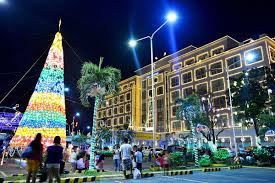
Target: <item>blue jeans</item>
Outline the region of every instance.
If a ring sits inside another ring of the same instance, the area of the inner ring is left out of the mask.
[[[114,168],[116,172],[117,170],[120,171],[120,159],[114,159]]]

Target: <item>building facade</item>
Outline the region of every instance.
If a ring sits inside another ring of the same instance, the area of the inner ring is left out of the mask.
[[[155,61],[154,66],[155,97],[154,101],[156,122],[155,126],[156,132],[164,138],[164,134],[174,132],[178,135],[189,133],[188,125],[183,121],[177,119],[176,114],[177,106],[174,101],[178,98],[184,98],[195,92],[202,98],[213,105],[216,111],[216,121],[217,119],[216,132],[223,128],[224,130],[217,139],[221,146],[233,146],[232,125],[228,103],[227,89],[228,89],[227,77],[231,78],[237,76],[245,70],[256,68],[260,69],[264,66],[272,67],[275,62],[275,39],[261,34],[257,40],[250,39],[240,42],[229,36],[223,37],[200,47],[189,46],[175,53]],[[121,82],[121,91],[119,95],[115,96],[108,96],[105,101],[106,105],[104,104],[100,106],[98,114],[98,125],[106,125],[106,121],[108,127],[123,125],[124,123],[129,122],[132,128],[140,133],[151,133],[153,129],[152,126],[152,117],[151,102],[152,98],[151,81],[151,66],[148,65],[136,71],[136,75]],[[236,121],[235,125],[236,133],[236,140],[239,146],[246,146],[255,145],[255,133],[253,129],[242,128]]]

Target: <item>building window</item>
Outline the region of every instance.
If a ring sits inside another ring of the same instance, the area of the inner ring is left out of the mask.
[[[191,65],[195,63],[195,60],[196,59],[192,58],[185,61],[185,66],[187,66]]]
[[[119,98],[119,102],[122,103],[124,102],[124,95],[120,95]]]
[[[146,90],[146,80],[143,80],[142,83],[142,89],[145,90]]]
[[[221,47],[216,48],[212,50],[211,49],[212,55],[213,56],[214,56],[219,54],[223,52],[224,51],[224,47],[223,46],[219,46]]]
[[[224,79],[222,78],[220,79],[216,79],[218,80],[211,81],[212,92],[214,92],[223,91],[224,89]]]
[[[98,115],[98,119],[102,118],[101,117],[101,112],[99,110]]]
[[[124,113],[124,106],[122,105],[120,106],[119,107],[119,113],[122,114]]]
[[[241,67],[241,56],[239,55],[237,55],[226,59],[226,62],[228,70],[231,70]]]
[[[157,87],[156,91],[157,89],[157,96],[165,94],[164,93],[164,86],[160,86],[158,87]]]
[[[207,58],[208,56],[208,52],[207,52],[205,53],[204,53],[198,56],[197,57],[198,62],[203,60]]]
[[[274,50],[270,48],[270,52],[271,60],[275,62],[275,50]]]
[[[180,81],[179,80],[179,76],[173,76],[175,77],[171,77],[170,80],[171,85],[169,86],[174,87],[179,86]]]
[[[176,63],[178,64],[174,64],[172,68],[173,68],[173,71],[181,69],[182,65],[182,63]]]
[[[158,99],[157,102],[157,111],[160,112],[164,111],[164,100],[162,99]]]
[[[118,98],[116,97],[114,97],[114,104],[115,106],[118,102]]]
[[[180,96],[180,91],[178,90],[174,90],[176,91],[172,91],[170,96],[171,98],[170,100],[173,104]]]
[[[152,89],[148,90],[148,98],[151,98],[152,96]]]
[[[206,69],[207,68],[203,67],[198,69],[195,71],[196,78],[197,80],[202,79],[206,77]]]
[[[158,83],[164,82],[163,81],[163,74],[159,74],[157,78],[158,78]]]
[[[222,97],[217,97],[213,98],[213,106],[217,109],[225,108],[226,107],[226,103],[225,96],[220,96]]]
[[[173,121],[172,123],[172,127],[173,131],[181,131],[181,121]]]
[[[183,84],[189,83],[192,82],[192,73],[190,70],[190,72],[182,74],[182,80]]]
[[[106,111],[104,109],[102,112],[102,117],[105,118],[106,116]]]
[[[179,108],[179,106],[173,106],[171,107],[172,109],[171,113],[172,111],[172,115],[170,116],[175,117],[177,116],[177,111]]]
[[[128,87],[127,83],[126,85],[123,85],[122,90],[126,90]]]
[[[125,122],[131,124],[131,119],[130,115],[126,115],[128,116],[125,116]]]
[[[145,100],[146,98],[146,90],[142,90],[142,100]]]
[[[245,60],[247,65],[254,64],[252,63],[258,62],[263,60],[262,51],[261,46],[260,48],[256,48],[245,52],[244,55]]]
[[[131,111],[131,104],[129,103],[130,104],[126,104],[125,107],[125,112],[127,113]]]
[[[103,108],[107,107],[106,106],[106,102],[104,101],[102,101],[101,106]]]
[[[108,102],[109,106],[112,106],[112,99],[109,99]]]
[[[204,95],[208,93],[208,90],[207,83],[201,83],[203,84],[199,84],[196,86],[197,92],[199,95]]]
[[[227,114],[223,114],[221,115],[217,115],[216,120],[217,120],[216,123],[216,127],[227,127],[228,125],[227,126],[228,122],[228,115]]]
[[[215,75],[223,72],[222,67],[222,62],[221,61],[210,65],[210,73],[211,75]]]
[[[117,115],[118,113],[117,106],[116,108],[115,106],[113,110],[115,111],[113,111],[114,115]]]
[[[117,118],[114,118],[113,121],[113,125],[116,126],[117,124]]]
[[[112,116],[112,109],[108,109],[108,117]]]
[[[184,88],[183,91],[183,97],[185,98],[192,94],[193,94],[193,88],[191,87],[187,87],[189,88]]]
[[[131,99],[131,93],[129,91],[126,95],[126,101],[130,101]]]
[[[111,124],[111,119],[108,119],[107,122],[107,126],[109,126],[110,128]]]
[[[124,121],[123,117],[119,117],[119,123],[120,125],[124,123]]]

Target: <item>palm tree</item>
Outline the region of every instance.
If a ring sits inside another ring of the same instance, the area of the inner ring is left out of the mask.
[[[199,97],[195,94],[193,94],[184,99],[180,98],[176,100],[176,103],[179,104],[179,108],[177,110],[177,115],[178,119],[188,121],[190,125],[192,134],[193,142],[193,153],[195,157],[195,166],[199,166],[198,161],[197,139],[195,128],[193,121],[194,119],[198,118],[201,114],[200,106],[200,102]]]
[[[82,67],[81,72],[81,77],[78,81],[78,87],[80,91],[80,99],[82,104],[86,107],[90,107],[90,103],[88,99],[90,97],[95,97],[94,108],[93,118],[92,131],[91,141],[90,154],[90,161],[89,170],[95,170],[94,154],[96,141],[96,124],[97,116],[98,104],[103,101],[105,95],[115,94],[115,93],[119,92],[119,83],[121,79],[121,70],[111,67],[101,68],[103,60],[103,57],[100,57],[99,65],[89,62],[85,62]]]

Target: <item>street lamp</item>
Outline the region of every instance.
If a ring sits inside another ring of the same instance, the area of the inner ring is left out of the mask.
[[[75,116],[79,117],[80,115],[80,113],[78,111],[75,115]]]
[[[65,92],[69,92],[69,88],[67,87],[65,87],[64,90]]]
[[[152,90],[152,117],[153,135],[153,152],[155,152],[155,115],[154,98],[155,93],[154,90],[154,66],[153,43],[153,39],[156,33],[164,26],[168,23],[176,22],[177,16],[175,12],[169,12],[166,17],[166,21],[160,26],[150,35],[143,37],[139,39],[131,39],[128,43],[130,47],[134,48],[137,44],[137,42],[141,41],[145,39],[150,39],[150,46],[151,64],[151,78],[152,84],[151,82]]]

